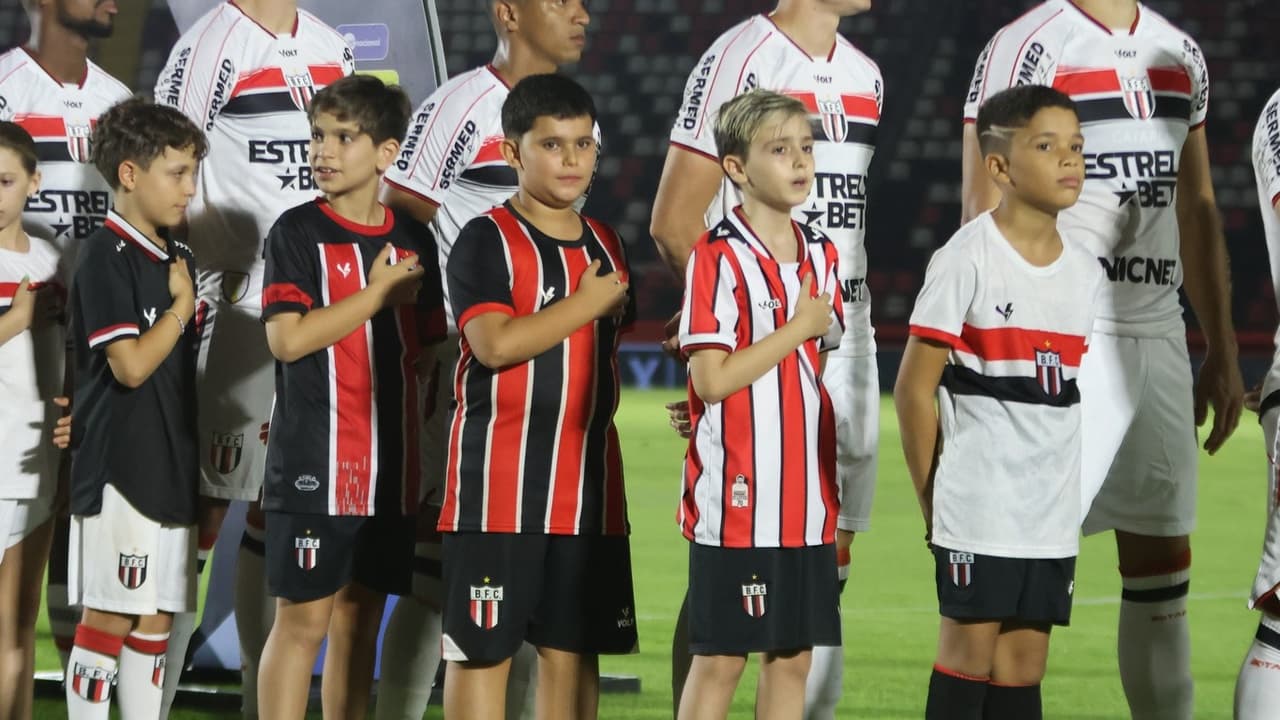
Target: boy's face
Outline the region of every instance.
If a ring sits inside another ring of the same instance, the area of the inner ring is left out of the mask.
[[[1074,205],[1080,194],[1084,180],[1083,136],[1076,113],[1064,108],[1050,107],[1039,110],[1025,126],[1012,131],[1006,154],[992,153],[987,156],[988,169],[1004,194],[1012,194],[1032,205],[1051,212],[1056,212]]]
[[[789,213],[792,208],[803,203],[809,194],[814,177],[813,138],[807,116],[775,113],[755,132],[745,159],[734,155],[726,156],[721,163],[725,172],[743,193],[775,209]]]
[[[24,166],[18,153],[8,148],[0,148],[0,228],[5,228],[16,222],[20,222],[27,198],[37,191],[39,183],[39,173],[29,174]]]
[[[158,228],[177,226],[183,221],[189,200],[195,193],[195,182],[198,166],[193,147],[178,149],[166,147],[163,153],[153,158],[149,166],[144,168],[132,161],[122,163],[120,173],[122,188],[130,192],[145,220]]]
[[[389,140],[379,145],[374,144],[371,136],[361,130],[355,122],[339,119],[331,113],[318,112],[313,120],[309,152],[309,159],[315,182],[321,191],[329,195],[341,194],[376,183],[398,153],[399,143],[395,140]]]
[[[532,128],[518,139],[506,138],[502,144],[504,159],[519,172],[521,188],[542,202],[553,207],[564,208],[572,206],[586,191],[593,175],[599,151],[593,133],[594,123],[588,115],[562,119],[546,116],[537,117]]]

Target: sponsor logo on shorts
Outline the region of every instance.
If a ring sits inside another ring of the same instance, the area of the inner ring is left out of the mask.
[[[762,617],[766,611],[767,583],[759,581],[758,576],[753,574],[751,582],[741,584],[743,609],[750,617]]]
[[[294,482],[295,488],[302,492],[312,492],[316,490],[320,487],[320,482],[314,475],[305,474],[297,477]]]
[[[482,586],[470,586],[469,605],[471,619],[479,627],[486,630],[494,629],[499,624],[499,608],[504,596],[503,586],[492,586],[490,578],[485,576]]]
[[[974,563],[975,557],[973,553],[965,552],[950,552],[949,557],[951,578],[954,585],[959,588],[967,587],[971,584],[973,577],[972,567]]]
[[[247,273],[239,272],[229,271],[223,273],[221,279],[221,288],[223,297],[226,302],[232,304],[238,303],[247,295],[249,277]]]
[[[82,698],[92,703],[101,703],[108,699],[109,688],[114,683],[115,673],[105,668],[94,666],[87,666],[77,662],[73,664],[71,683],[73,691]]]
[[[210,454],[210,463],[215,470],[221,474],[228,474],[235,470],[241,461],[244,437],[242,433],[238,434],[228,433],[213,433]]]
[[[1061,393],[1064,382],[1063,378],[1061,357],[1059,352],[1050,349],[1050,344],[1046,340],[1044,349],[1035,348],[1035,360],[1037,380],[1043,391],[1051,397],[1056,397]]]
[[[1067,589],[1067,593],[1069,596],[1074,594],[1074,580],[1070,580],[1068,584]]]
[[[90,163],[92,128],[88,125],[79,125],[65,124],[66,140],[71,158],[78,163]]]
[[[617,622],[617,628],[620,629],[632,628],[635,624],[635,619],[633,615],[631,606],[628,606],[621,609],[620,615],[616,622]]]
[[[309,571],[316,566],[318,557],[318,551],[320,547],[320,539],[311,537],[295,537],[295,559],[299,568],[305,571]]]
[[[734,508],[747,508],[750,502],[750,496],[748,484],[744,475],[738,474],[735,478],[731,491],[730,505]]]
[[[147,576],[148,556],[144,555],[129,555],[123,553],[119,555],[118,577],[123,586],[130,590],[138,589],[146,580]]]
[[[316,92],[311,75],[307,72],[298,74],[286,75],[285,80],[288,87],[292,101],[299,110],[307,111]]]

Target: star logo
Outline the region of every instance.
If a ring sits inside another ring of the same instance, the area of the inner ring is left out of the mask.
[[[1123,206],[1131,202],[1137,193],[1137,190],[1130,190],[1123,188],[1121,190],[1113,191],[1118,198],[1118,206]]]
[[[292,175],[278,175],[277,177],[281,182],[281,189],[291,188],[296,180],[296,176]]]
[[[802,212],[805,217],[804,224],[807,226],[814,226],[824,213],[822,210],[818,209],[816,203],[808,210],[802,210]]]
[[[54,230],[55,237],[62,237],[67,234],[68,230],[72,227],[70,224],[54,224],[50,227]]]

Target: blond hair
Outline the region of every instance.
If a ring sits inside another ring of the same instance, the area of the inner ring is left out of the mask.
[[[745,160],[754,135],[774,116],[780,114],[787,118],[798,116],[807,118],[808,113],[804,105],[797,99],[767,90],[755,89],[737,96],[722,105],[715,122],[714,137],[719,158],[734,155]]]

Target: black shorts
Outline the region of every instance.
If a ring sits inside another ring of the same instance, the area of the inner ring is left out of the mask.
[[[937,591],[940,615],[959,620],[1012,620],[1067,626],[1070,618],[1076,558],[1034,559],[1007,558],[955,551],[935,546],[933,550],[935,558]]]
[[[399,595],[409,594],[414,548],[414,516],[380,515],[371,517],[322,515],[266,512],[265,552],[269,595],[300,603],[329,596],[353,581],[377,592]]]
[[[690,543],[689,564],[688,618],[690,653],[697,655],[734,655],[841,645],[839,585],[834,544],[794,548],[727,548]]]
[[[445,533],[443,540],[443,658],[449,661],[491,663],[511,658],[525,640],[534,645],[583,654],[625,654],[637,651],[637,633],[628,537],[624,536],[582,536],[498,533]]]

